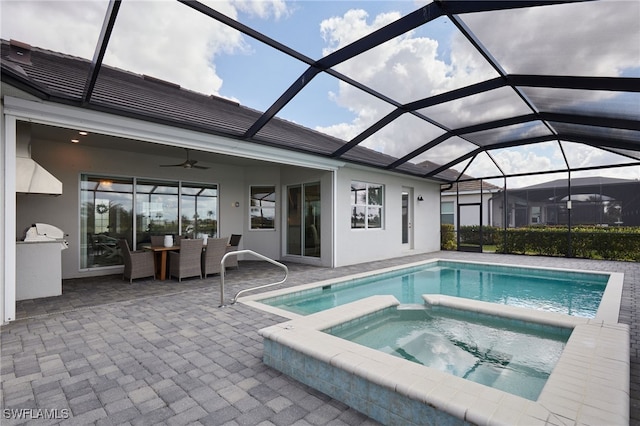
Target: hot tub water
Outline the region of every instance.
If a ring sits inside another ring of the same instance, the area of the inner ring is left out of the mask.
[[[535,401],[539,395],[562,352],[572,330],[553,327],[544,327],[522,322],[517,324],[512,321],[486,315],[480,316],[476,314],[444,308],[422,309],[398,309],[390,308],[360,320],[346,323],[327,331],[332,335],[460,377]]]

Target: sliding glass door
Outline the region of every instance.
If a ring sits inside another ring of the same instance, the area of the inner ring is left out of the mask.
[[[131,245],[133,241],[133,178],[118,178],[84,175],[81,182],[81,205],[80,209],[81,229],[80,241],[81,245],[81,255],[80,264],[83,269],[109,266],[122,264],[118,243],[118,239],[125,238]]]
[[[218,237],[218,185],[210,184],[142,179],[131,177],[114,177],[91,175],[81,175],[81,230],[80,266],[84,269],[121,265],[122,261],[118,240],[123,238],[127,240],[131,249],[139,248],[140,244],[149,243],[151,235],[180,235],[192,238],[201,238],[206,234],[211,237]]]
[[[136,187],[136,240],[138,244],[143,243],[149,243],[151,235],[178,235],[179,201],[178,182],[164,182],[138,179]]]
[[[320,183],[307,183],[309,184],[294,185],[287,187],[287,194],[288,201],[287,206],[287,254],[292,255],[314,257],[320,257],[321,249],[320,233],[321,229],[321,219],[320,204],[321,200]]]
[[[181,187],[181,224],[182,230],[181,234],[193,238],[202,238],[205,234],[211,237],[218,238],[217,219],[217,198],[218,194],[216,185],[208,185],[189,183],[183,183]]]

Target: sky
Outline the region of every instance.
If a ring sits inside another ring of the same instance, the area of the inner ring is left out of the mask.
[[[232,99],[250,108],[264,112],[306,69],[307,65],[223,25],[173,0],[123,0],[104,61],[108,65],[178,83],[185,89]],[[508,73],[616,76],[640,77],[640,2],[606,0],[595,3],[532,8],[496,13],[483,13],[461,16],[465,24],[475,33]],[[494,77],[498,75],[445,18],[441,18],[337,66],[335,70],[403,103],[438,94]],[[339,1],[217,0],[202,3],[316,60],[425,5],[426,1],[343,0]],[[65,1],[43,0],[0,0],[2,39],[15,39],[35,46],[85,58],[92,58],[108,2],[104,0]],[[315,78],[277,116],[349,141],[393,109],[391,105],[322,73]],[[523,109],[513,93],[494,91],[473,98],[476,109],[470,109],[468,101],[421,111],[452,128],[508,116]],[[407,114],[364,142],[365,146],[400,158],[444,131]],[[557,142],[494,152],[490,155],[506,169],[538,171],[564,166]],[[578,104],[584,108],[591,103],[619,105],[614,93],[586,92],[579,97],[557,96],[555,105],[570,111]],[[600,164],[612,159],[612,154],[567,144],[573,166]],[[416,159],[444,162],[475,147],[455,137],[434,152]],[[485,154],[471,164],[466,173],[478,176],[495,174],[496,168]],[[609,175],[633,179],[640,178],[639,168],[610,170]],[[543,176],[514,180],[515,187],[537,183],[550,178]],[[629,101],[632,109],[640,107],[637,95]],[[508,130],[515,132],[539,132],[529,127]],[[531,96],[541,96],[545,93],[531,91]]]

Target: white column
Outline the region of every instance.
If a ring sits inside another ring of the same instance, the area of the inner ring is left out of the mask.
[[[3,322],[15,321],[16,307],[16,189],[16,119],[12,116],[5,116],[3,113],[2,118],[4,130],[1,136],[2,140],[2,148],[0,152],[0,160],[3,165],[2,186],[3,191],[1,196],[2,206],[0,213],[0,219],[2,219],[2,226],[0,230],[0,237],[2,241],[0,245],[0,263],[2,269],[0,298],[0,306]]]

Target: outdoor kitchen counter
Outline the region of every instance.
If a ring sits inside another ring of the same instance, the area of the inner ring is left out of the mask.
[[[31,299],[62,295],[62,287],[61,256],[62,246],[59,241],[51,240],[53,241],[16,241],[16,300],[20,300]]]

